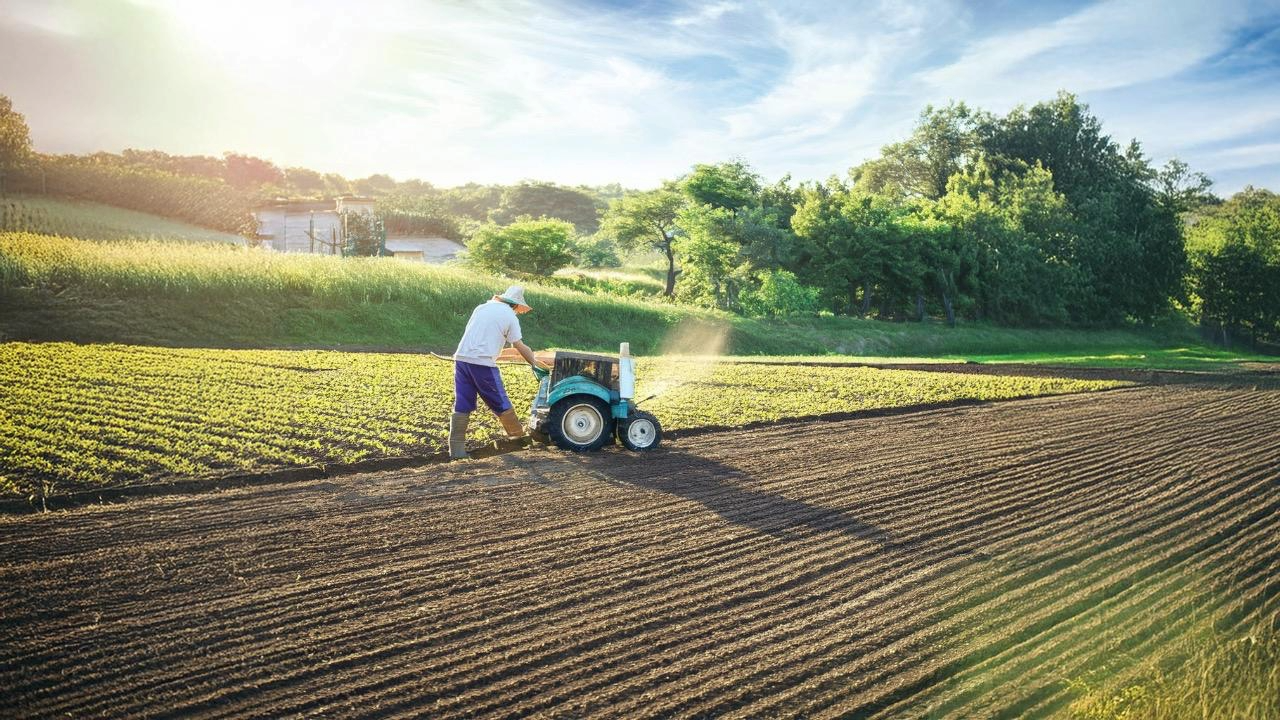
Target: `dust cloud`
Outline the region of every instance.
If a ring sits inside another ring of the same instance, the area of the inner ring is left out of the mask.
[[[701,381],[711,376],[727,348],[730,328],[727,323],[692,319],[685,319],[675,326],[659,344],[659,357],[654,359],[648,380],[638,394],[645,399],[653,399],[673,391],[683,386]]]

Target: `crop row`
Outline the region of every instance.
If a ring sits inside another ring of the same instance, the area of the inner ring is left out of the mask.
[[[0,348],[0,493],[26,496],[169,477],[193,477],[229,471],[329,462],[350,462],[380,456],[433,453],[442,450],[452,398],[452,364],[423,355],[301,351],[172,349],[136,346],[8,343]],[[861,368],[776,366],[657,358],[639,363],[638,394],[669,430],[714,424],[731,426],[794,417],[970,398],[984,400],[1098,389],[1115,383],[1048,378],[1002,377]],[[537,386],[523,366],[507,366],[502,373],[513,402],[523,415]],[[498,435],[497,425],[481,413],[468,436],[476,444],[490,442]]]

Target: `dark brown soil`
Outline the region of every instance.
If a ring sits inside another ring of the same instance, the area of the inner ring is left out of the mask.
[[[0,517],[0,715],[31,717],[389,717],[756,717],[1045,715],[1063,711],[1074,695],[1066,682],[1102,668],[1110,675],[1165,650],[1208,617],[1227,629],[1244,614],[1280,605],[1280,391],[1180,384],[825,422],[802,422],[683,437],[645,456],[614,449],[578,456],[540,448],[472,462],[141,499],[38,515]]]

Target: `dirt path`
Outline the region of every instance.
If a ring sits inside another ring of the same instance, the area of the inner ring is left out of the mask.
[[[1167,647],[1206,617],[1231,618],[1280,603],[1280,391],[1169,385],[842,421],[797,423],[684,437],[647,456],[614,450],[584,457],[537,449],[470,463],[133,501],[36,516],[0,516],[0,682],[9,714],[28,716],[609,716],[1051,715],[1071,700],[1066,682],[1107,663],[1110,672]]]

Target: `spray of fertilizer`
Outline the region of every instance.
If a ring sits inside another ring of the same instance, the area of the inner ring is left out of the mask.
[[[727,323],[705,320],[685,319],[673,328],[659,345],[659,357],[652,361],[653,365],[645,374],[654,379],[644,383],[640,390],[641,397],[650,400],[670,393],[684,386],[705,380],[712,375],[726,348],[729,335],[729,327]]]

